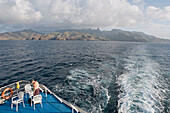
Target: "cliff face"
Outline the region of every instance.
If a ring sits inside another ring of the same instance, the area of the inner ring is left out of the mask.
[[[22,30],[24,31],[12,32],[0,33],[0,40],[20,40],[31,39],[36,37],[40,37],[42,34],[32,30]]]
[[[63,32],[68,31],[73,32],[73,31],[81,33],[83,33],[96,34],[94,35],[105,37],[107,40],[112,41],[122,41],[137,42],[170,42],[169,40],[163,39],[158,38],[154,36],[148,35],[142,32],[135,32],[125,31],[118,29],[113,29],[110,31],[101,31],[98,29],[70,29],[66,30],[58,30],[58,32]]]
[[[55,37],[51,39],[54,40],[88,40],[91,41],[89,40],[94,41],[97,40],[95,41],[100,40],[107,40],[107,39],[101,36],[96,36],[95,34],[83,33],[76,32],[72,31],[74,32],[66,31],[62,33],[58,32],[56,32],[58,33],[53,36]],[[54,34],[53,32],[52,34]]]
[[[0,33],[0,40],[95,40],[93,41],[98,40],[107,40],[107,39],[101,36],[97,36],[94,34],[85,33],[73,32],[66,31],[62,33],[58,32],[46,33],[48,34],[41,33],[31,30],[24,30],[22,31],[14,32]]]
[[[98,29],[73,29],[63,30],[59,30],[55,32],[49,33],[42,33],[34,31],[30,29],[29,30],[25,30],[16,32],[12,32],[0,33],[0,40],[76,40],[93,41],[122,41],[139,42],[166,42],[170,40],[168,40],[157,38],[153,36],[147,35],[141,32],[134,32],[124,31],[116,29],[114,29],[110,31],[101,31]]]

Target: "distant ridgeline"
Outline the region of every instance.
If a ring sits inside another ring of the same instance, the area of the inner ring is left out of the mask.
[[[29,29],[28,30],[24,30],[15,32],[12,32],[0,33],[0,40],[75,40],[92,41],[122,41],[139,42],[166,42],[170,40],[168,40],[157,38],[153,36],[144,34],[145,33],[139,32],[135,32],[123,31],[118,29],[114,29],[110,31],[101,31],[98,29],[75,29],[59,30],[55,32],[49,33],[42,33]]]

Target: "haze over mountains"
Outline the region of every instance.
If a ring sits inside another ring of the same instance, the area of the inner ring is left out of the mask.
[[[165,42],[169,41],[169,40],[157,38],[157,37],[145,34],[141,32],[133,32],[125,31],[117,29],[113,29],[110,31],[102,31],[98,29],[75,29],[59,30],[55,32],[47,33],[42,33],[29,29],[28,30],[24,30],[15,32],[12,32],[0,33],[0,40],[76,40],[95,41],[120,41],[139,42]]]

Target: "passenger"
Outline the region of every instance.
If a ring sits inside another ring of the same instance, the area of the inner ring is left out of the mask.
[[[33,78],[31,81],[32,84],[33,82],[33,92],[34,96],[39,94],[39,89],[40,91],[39,87],[39,84],[37,80],[36,82]]]
[[[39,94],[39,85],[38,81],[36,81],[33,79],[29,82],[33,83],[33,91],[34,89],[33,94],[34,96]],[[31,104],[31,98],[33,99],[33,97],[29,98],[28,100],[28,103]]]

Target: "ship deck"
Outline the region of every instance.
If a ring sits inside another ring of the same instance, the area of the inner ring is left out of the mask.
[[[26,95],[24,95],[24,100],[25,106],[24,108],[22,103],[18,105],[18,113],[45,113],[43,112],[48,113],[72,113],[72,112],[76,113],[76,111],[74,110],[72,110],[72,108],[63,103],[62,103],[56,98],[55,97],[53,94],[47,94],[47,98],[45,94],[46,93],[39,93],[41,94],[43,98],[42,99],[42,103],[43,107],[42,109],[40,104],[36,104],[35,107],[35,111],[33,105],[31,106],[28,102],[28,96],[29,98],[28,94],[26,99]],[[16,107],[14,104],[12,109],[11,107],[11,100],[6,100],[4,104],[0,105],[0,113],[17,113],[16,108]]]

